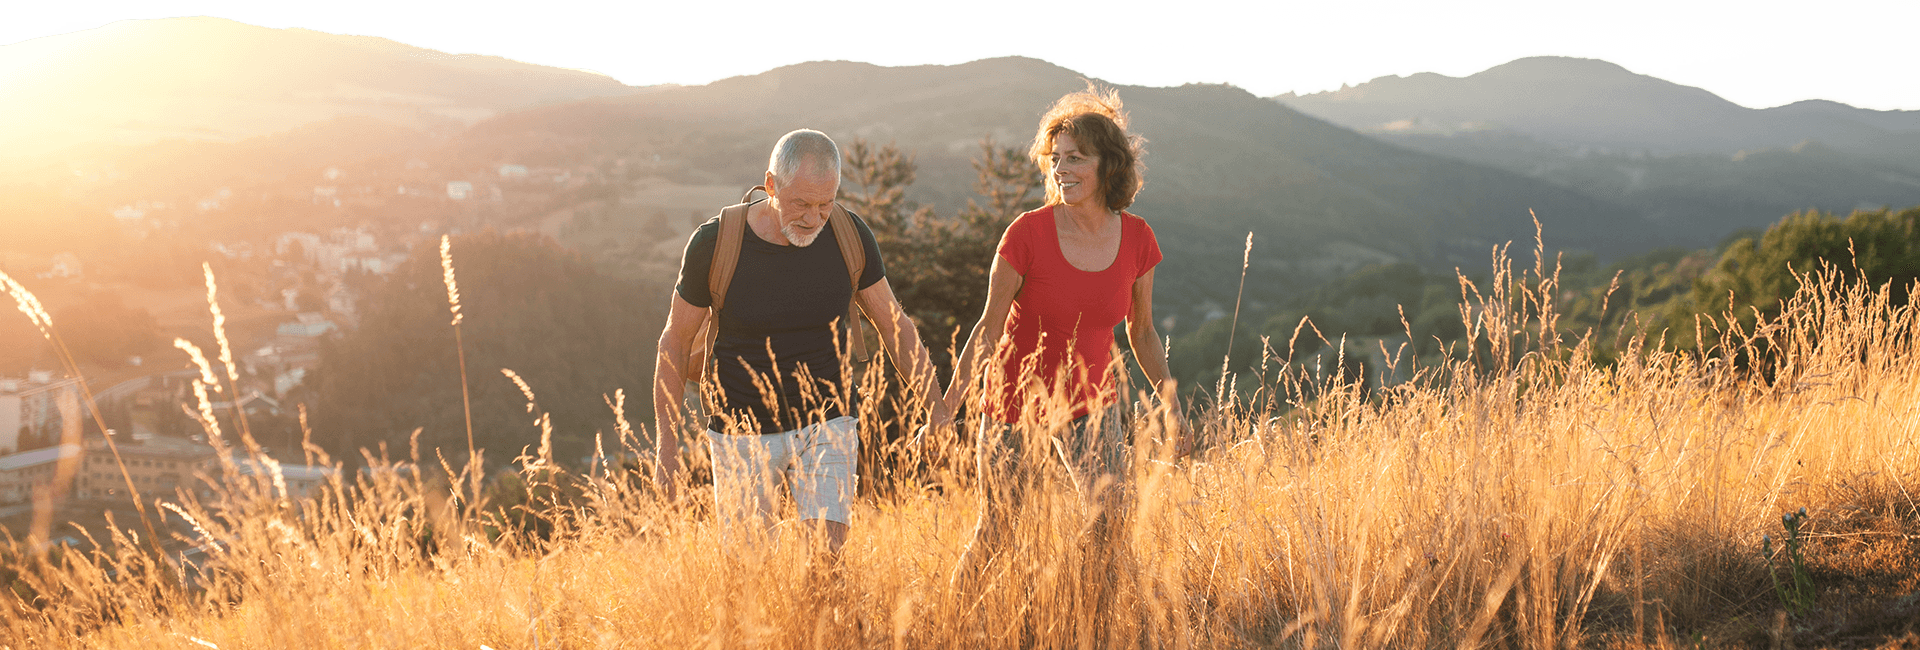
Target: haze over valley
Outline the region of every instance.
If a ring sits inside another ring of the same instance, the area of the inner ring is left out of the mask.
[[[1024,149],[1038,116],[1052,100],[1089,82],[1078,72],[1033,58],[1003,57],[956,65],[888,67],[845,61],[801,63],[697,86],[628,87],[601,75],[471,55],[450,55],[373,37],[263,28],[209,17],[135,21],[0,48],[0,152],[0,269],[31,284],[79,330],[98,324],[91,363],[132,379],[148,372],[135,358],[176,360],[168,339],[205,337],[201,262],[219,273],[247,346],[279,350],[261,365],[285,373],[311,366],[326,332],[354,332],[396,270],[428,266],[440,235],[497,230],[553,239],[642,306],[607,318],[657,319],[688,232],[759,180],[770,143],[794,127],[822,128],[843,145],[895,146],[917,169],[905,198],[949,220],[979,197],[975,165],[987,147]],[[1116,86],[1147,145],[1147,183],[1132,211],[1150,219],[1167,255],[1157,275],[1156,307],[1180,368],[1197,369],[1226,332],[1180,341],[1240,310],[1251,323],[1241,335],[1286,334],[1307,313],[1332,330],[1381,336],[1409,318],[1417,329],[1457,317],[1454,271],[1483,275],[1495,246],[1531,250],[1537,216],[1545,248],[1583,272],[1659,249],[1707,247],[1807,207],[1844,213],[1856,207],[1920,204],[1920,116],[1813,101],[1759,111],[1599,61],[1538,56],[1460,79],[1431,75],[1383,78],[1336,92],[1265,99],[1228,85]],[[0,319],[0,376],[55,365],[26,323]],[[650,348],[654,322],[630,322],[636,348]],[[1369,315],[1344,321],[1318,309],[1337,303]],[[1254,236],[1243,293],[1239,253],[1249,230]],[[274,397],[299,401],[291,374]]]

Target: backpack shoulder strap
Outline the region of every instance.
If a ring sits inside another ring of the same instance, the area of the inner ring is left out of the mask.
[[[697,341],[689,359],[690,366],[698,369],[696,375],[702,382],[712,374],[711,353],[718,331],[718,315],[723,306],[740,257],[747,220],[749,204],[742,203],[724,208],[720,216],[719,231],[710,265],[708,281],[710,296],[707,317],[696,334]],[[717,397],[702,389],[703,402],[710,409],[719,402],[711,401]]]
[[[765,186],[757,185],[745,191],[739,203],[723,209],[715,252],[709,268],[709,283],[712,313],[716,314],[722,307],[733,276],[738,264],[751,205],[758,201],[750,201],[754,192],[766,193]]]
[[[865,248],[851,213],[835,202],[829,215],[829,220],[855,295],[848,305],[846,321],[849,334],[849,348],[854,359],[861,362],[867,362],[871,357],[866,345],[865,328],[858,302],[859,283],[865,268]]]
[[[711,309],[715,314],[724,306],[726,295],[740,259],[750,204],[744,203],[726,207],[721,214],[718,236],[710,266],[708,280],[711,297]]]
[[[859,282],[865,267],[865,252],[863,243],[850,213],[836,202],[829,215],[829,221],[833,226],[836,241],[838,245],[852,285],[855,291],[859,290]]]

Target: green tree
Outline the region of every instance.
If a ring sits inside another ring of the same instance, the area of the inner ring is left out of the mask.
[[[556,457],[566,462],[592,453],[596,433],[603,433],[607,453],[619,450],[612,414],[601,396],[625,389],[628,413],[649,413],[654,333],[665,318],[665,287],[642,285],[605,276],[578,255],[537,234],[487,231],[454,237],[452,248],[460,287],[476,443],[495,466],[538,444],[540,433],[518,389],[499,370],[512,368],[536,390],[539,410],[551,416]],[[418,254],[368,293],[359,328],[325,344],[315,380],[315,439],[339,457],[358,458],[357,450],[385,445],[397,459],[407,454],[411,430],[421,426],[420,447],[430,463],[436,446],[458,467],[466,448],[458,365],[438,256]]]
[[[922,286],[917,294],[931,303],[921,316],[921,322],[930,330],[926,333],[944,360],[949,348],[963,344],[955,338],[964,336],[985,307],[991,268],[1001,236],[1011,222],[1021,214],[1041,207],[1044,196],[1044,182],[1038,167],[1020,148],[998,146],[990,139],[981,140],[979,155],[971,161],[976,172],[975,198],[969,198],[966,207],[937,231],[936,245],[929,252],[930,266],[938,275]]]
[[[918,236],[932,218],[932,210],[906,198],[906,190],[916,181],[917,167],[914,155],[900,151],[896,145],[875,146],[857,137],[846,150],[838,201],[866,220],[884,254],[897,251],[904,254],[915,254],[927,245]],[[890,282],[898,289],[901,280],[890,278]]]
[[[1043,197],[1040,169],[1019,148],[997,145],[990,138],[981,140],[979,153],[973,160],[976,196],[952,218],[940,218],[930,207],[922,206],[904,197],[917,172],[913,156],[901,153],[894,144],[876,147],[858,138],[847,148],[840,201],[869,222],[887,264],[890,285],[919,328],[939,367],[945,371],[956,334],[962,337],[984,308],[990,269],[1001,234],[1016,216],[1039,207]]]
[[[1905,305],[1909,299],[1908,290],[1920,276],[1920,206],[1895,213],[1889,210],[1857,211],[1845,218],[1815,210],[1790,215],[1757,238],[1742,238],[1728,245],[1713,268],[1695,282],[1689,296],[1670,307],[1665,323],[1674,346],[1683,349],[1696,346],[1695,314],[1702,315],[1702,327],[1723,328],[1736,323],[1744,331],[1751,331],[1757,317],[1778,317],[1785,301],[1824,266],[1838,283],[1866,282],[1874,286],[1890,284],[1894,305]]]
[[[999,146],[984,138],[973,164],[976,174],[975,191],[979,194],[952,218],[940,218],[932,209],[905,198],[918,170],[913,157],[892,144],[878,147],[857,138],[847,148],[839,200],[869,223],[887,265],[889,283],[919,330],[943,379],[951,373],[951,351],[984,308],[990,269],[1002,233],[1015,216],[1040,206],[1042,181],[1037,166],[1017,148]],[[883,379],[878,429],[869,429],[869,443],[862,446],[862,485],[879,489],[896,483],[891,477],[902,468],[901,460],[882,451],[905,435],[900,416],[908,411],[899,385]]]

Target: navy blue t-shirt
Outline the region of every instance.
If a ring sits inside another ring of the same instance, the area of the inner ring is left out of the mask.
[[[723,397],[722,411],[710,416],[708,428],[725,432],[726,415],[759,433],[778,433],[845,415],[833,398],[842,381],[834,323],[845,318],[853,292],[831,221],[808,247],[774,245],[745,228],[740,257],[718,320],[719,328],[711,355]],[[704,222],[691,236],[684,254],[676,291],[687,303],[704,309],[712,305],[708,277],[719,230],[719,216]],[[865,250],[865,266],[858,285],[864,290],[886,277],[875,237],[863,220],[849,212]],[[776,402],[770,409],[755,379],[772,388]],[[811,400],[804,387],[809,383],[816,387]],[[840,334],[839,345],[845,347],[845,334]]]

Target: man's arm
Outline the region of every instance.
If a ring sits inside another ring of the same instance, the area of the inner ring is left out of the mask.
[[[1165,348],[1153,320],[1152,301],[1154,271],[1150,270],[1135,281],[1131,293],[1131,303],[1126,320],[1128,338],[1134,357],[1142,372],[1153,386],[1156,396],[1173,411],[1178,429],[1172,432],[1176,458],[1191,453],[1192,443],[1166,359]]]
[[[899,304],[887,280],[883,279],[856,293],[860,308],[875,325],[883,343],[903,378],[903,383],[915,388],[930,416],[930,424],[936,427],[951,426],[954,416],[941,397],[942,393],[928,353],[918,336],[916,327]]]
[[[653,404],[656,429],[656,466],[654,477],[656,485],[669,500],[676,498],[680,469],[679,437],[683,424],[681,404],[685,384],[696,377],[699,369],[689,367],[690,354],[695,344],[694,339],[708,317],[708,310],[693,306],[674,291],[671,297],[669,318],[658,342],[653,384]]]

